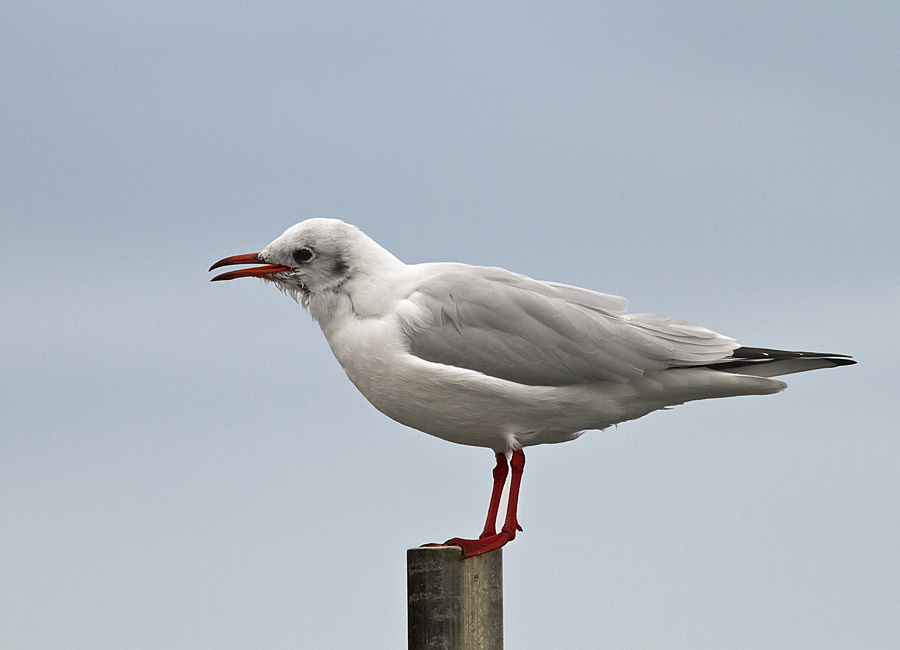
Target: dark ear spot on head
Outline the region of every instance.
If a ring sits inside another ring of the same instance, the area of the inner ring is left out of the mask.
[[[349,267],[342,257],[336,256],[334,260],[332,268],[332,272],[336,275],[345,275],[349,271]]]

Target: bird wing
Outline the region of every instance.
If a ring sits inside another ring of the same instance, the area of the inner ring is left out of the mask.
[[[701,365],[727,357],[737,346],[734,340],[693,324],[650,314],[623,315],[628,300],[567,285],[539,281],[498,268],[448,264],[435,266],[408,296],[419,317],[404,320],[410,353],[425,360],[468,369],[521,384],[558,386],[599,381],[622,382],[671,367]]]

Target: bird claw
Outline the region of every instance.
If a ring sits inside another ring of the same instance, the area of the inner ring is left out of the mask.
[[[503,531],[488,537],[477,539],[471,539],[453,538],[444,543],[444,545],[451,546],[459,546],[462,550],[462,557],[463,559],[472,557],[493,551],[502,547],[514,539],[515,534]]]
[[[462,559],[465,559],[493,551],[502,547],[514,539],[515,534],[503,531],[485,538],[473,539],[453,538],[443,543],[429,543],[421,545],[422,548],[429,547],[452,546],[459,546],[462,550]]]

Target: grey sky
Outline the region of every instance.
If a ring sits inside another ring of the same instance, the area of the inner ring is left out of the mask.
[[[0,244],[4,259],[0,311],[0,645],[4,648],[397,648],[405,645],[405,548],[479,532],[490,489],[491,452],[448,444],[390,422],[368,405],[344,376],[317,327],[295,303],[257,280],[209,285],[206,267],[223,256],[259,250],[291,224],[316,215],[353,222],[405,262],[461,260],[629,297],[632,309],[691,320],[753,345],[853,354],[860,365],[790,377],[785,394],[688,405],[529,454],[518,515],[525,531],[505,550],[506,640],[509,648],[892,648],[900,645],[900,451],[896,333],[900,315],[900,7],[895,3],[633,4],[614,9],[591,3],[291,3],[8,3],[0,9]]]

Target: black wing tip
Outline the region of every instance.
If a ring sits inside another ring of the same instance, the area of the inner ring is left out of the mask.
[[[842,354],[794,351],[772,349],[752,347],[739,347],[733,351],[731,357],[735,359],[759,360],[768,359],[774,360],[779,359],[805,358],[826,359],[834,362],[838,365],[851,365],[856,363],[851,356]]]
[[[830,355],[825,357],[836,366],[844,366],[853,365],[857,364],[857,361],[847,355]]]
[[[832,353],[821,353],[781,350],[751,347],[739,347],[733,351],[732,355],[721,360],[707,365],[708,367],[720,370],[728,370],[733,371],[740,368],[784,360],[799,359],[805,359],[826,361],[834,367],[854,365],[858,362],[848,355]]]
[[[731,357],[721,360],[730,365],[739,365],[743,363],[756,363],[768,361],[777,361],[783,359],[819,359],[832,363],[834,367],[855,365],[856,361],[848,354],[837,354],[833,352],[800,352],[793,350],[774,350],[770,348],[760,348],[740,347],[731,353]]]

